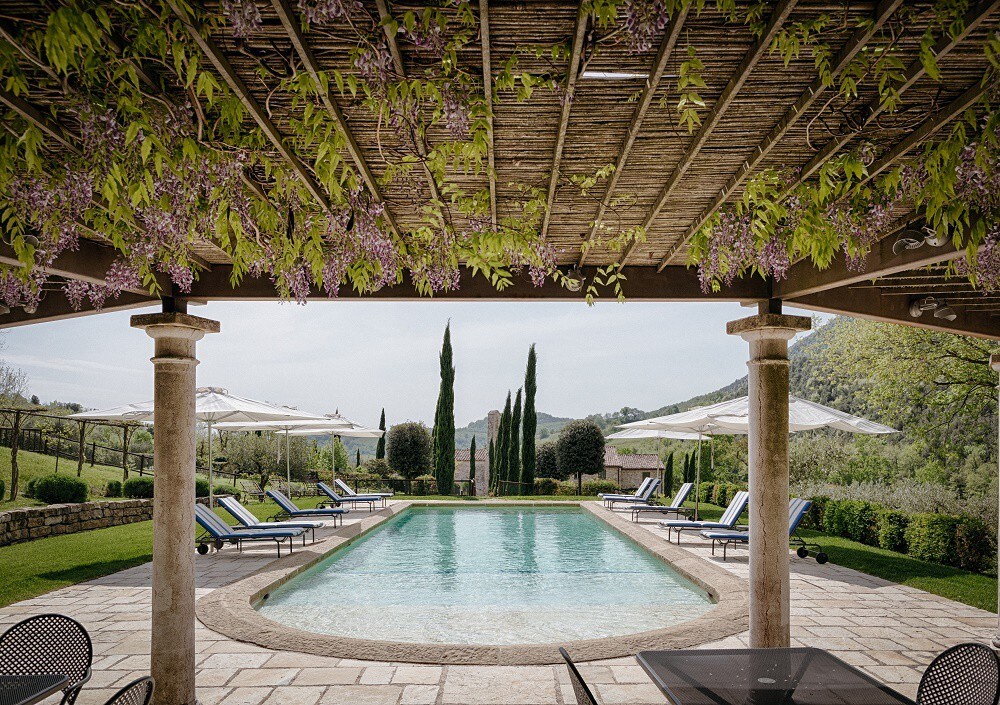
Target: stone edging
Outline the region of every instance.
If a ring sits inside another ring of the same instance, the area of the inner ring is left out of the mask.
[[[152,500],[141,499],[118,500],[60,504],[12,509],[0,513],[0,547],[55,535],[60,535],[151,520],[153,511]]]
[[[717,604],[703,615],[677,626],[627,635],[578,641],[563,644],[489,645],[432,644],[361,639],[309,632],[288,627],[263,617],[253,606],[267,594],[325,558],[334,551],[364,535],[385,521],[411,506],[430,503],[405,501],[395,503],[358,523],[338,529],[331,537],[275,561],[256,573],[228,586],[212,591],[197,602],[197,616],[205,626],[228,637],[267,648],[358,660],[437,664],[538,665],[562,662],[557,648],[564,645],[575,659],[584,661],[632,656],[640,650],[685,648],[715,641],[746,630],[748,623],[748,591],[744,582],[722,568],[672,545],[625,519],[592,503],[580,503],[581,507],[605,522],[613,529],[639,544],[706,591]],[[524,502],[531,507],[541,503]]]

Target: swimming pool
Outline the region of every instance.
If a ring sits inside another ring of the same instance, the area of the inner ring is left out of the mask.
[[[365,639],[420,643],[501,645],[563,642],[623,635],[677,625],[702,615],[714,605],[707,593],[651,554],[578,507],[411,507],[275,590],[255,606],[260,614],[278,623],[306,631]]]

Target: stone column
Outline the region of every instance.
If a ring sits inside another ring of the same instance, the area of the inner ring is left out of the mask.
[[[732,335],[739,335],[749,342],[750,358],[748,365],[749,411],[748,459],[749,471],[749,490],[750,648],[788,647],[790,643],[788,505],[789,498],[788,419],[789,373],[788,342],[797,332],[810,329],[810,318],[770,313],[760,314],[728,323],[727,332]]]
[[[990,357],[990,365],[993,370],[1000,373],[1000,355],[995,354]],[[1000,623],[998,623],[998,630],[993,640],[993,644],[996,648],[1000,648]],[[1000,546],[1000,529],[998,529],[998,546]],[[1000,603],[1000,594],[998,594],[998,603]],[[998,398],[998,402],[1000,402],[1000,398]]]
[[[156,705],[196,705],[195,676],[195,564],[194,526],[196,433],[195,402],[196,376],[196,342],[206,334],[220,331],[220,323],[178,312],[135,315],[131,320],[132,327],[144,329],[155,341],[154,370],[154,480],[151,671],[156,683]]]

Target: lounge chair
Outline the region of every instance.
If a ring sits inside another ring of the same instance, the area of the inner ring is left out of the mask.
[[[642,514],[648,513],[667,514],[673,514],[677,516],[685,515],[694,510],[683,507],[683,503],[685,502],[693,487],[693,483],[688,482],[682,484],[672,499],[671,503],[667,505],[635,504],[628,506],[624,509],[631,510],[632,514],[632,520],[637,522]]]
[[[321,492],[327,496],[335,505],[348,504],[356,505],[359,504],[368,504],[369,511],[373,511],[376,502],[381,502],[383,498],[372,496],[364,496],[346,497],[338,494],[324,482],[318,482],[317,486]]]
[[[678,545],[680,542],[681,532],[688,530],[697,530],[697,531],[714,529],[723,530],[732,530],[737,527],[737,523],[747,506],[749,498],[748,492],[742,491],[736,493],[719,521],[715,522],[707,521],[677,520],[659,521],[659,527],[667,529],[668,533],[667,537],[670,542],[672,533],[676,533]]]
[[[15,624],[0,635],[0,673],[8,675],[55,675],[64,676],[68,679],[63,687],[60,705],[73,705],[83,686],[92,678],[93,645],[87,630],[76,620],[60,614],[42,614],[27,618]],[[17,701],[16,691],[7,690],[3,696],[14,695],[13,701]]]
[[[588,685],[584,680],[577,667],[568,653],[564,648],[560,647],[559,651],[565,661],[569,671],[570,681],[574,694],[577,705],[598,705],[598,701]]]
[[[603,501],[605,506],[613,509],[616,503],[625,502],[630,502],[640,504],[647,504],[660,483],[659,479],[646,478],[633,495],[611,494],[605,494],[599,495]]]
[[[312,541],[315,542],[315,530],[324,526],[322,521],[304,521],[300,522],[286,521],[262,522],[237,500],[230,497],[223,497],[218,499],[218,503],[243,526],[249,529],[265,529],[298,528],[311,532]]]
[[[789,501],[789,541],[797,546],[796,553],[802,558],[809,556],[809,547],[820,548],[815,544],[808,543],[803,539],[795,534],[802,520],[808,512],[812,501],[794,498]],[[727,559],[727,546],[732,546],[749,544],[749,532],[709,530],[701,530],[701,536],[712,541],[712,553],[715,554],[716,545],[721,545],[723,549],[723,560]],[[827,555],[820,550],[815,555],[817,563],[822,564],[827,562]]]
[[[241,478],[238,481],[240,492],[246,497],[258,502],[263,502],[265,497],[264,491],[257,482],[251,479]]]
[[[205,539],[210,536],[214,547],[218,552],[226,543],[235,544],[241,553],[243,541],[275,541],[279,558],[281,554],[281,544],[288,540],[289,554],[293,549],[293,539],[301,535],[305,546],[305,529],[299,528],[271,529],[234,529],[223,522],[221,518],[205,505],[195,504],[195,519],[205,532],[198,540],[198,552],[203,555],[209,553],[209,544]]]
[[[282,493],[276,490],[267,490],[266,494],[279,506],[279,511],[268,519],[272,521],[286,517],[290,518],[329,517],[333,518],[335,528],[339,517],[342,526],[343,520],[343,515],[351,510],[340,508],[325,508],[301,509]]]
[[[383,506],[385,506],[387,498],[394,496],[394,492],[377,492],[357,493],[345,482],[340,478],[335,478],[334,481],[335,485],[348,497],[375,497],[381,499]]]

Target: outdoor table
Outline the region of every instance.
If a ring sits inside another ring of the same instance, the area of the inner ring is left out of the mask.
[[[885,686],[856,668],[827,652],[816,648],[789,648],[785,649],[735,649],[644,651],[636,655],[637,660],[673,705],[914,705],[913,701]]]
[[[6,675],[0,674],[0,705],[31,705],[38,702],[62,689],[68,683],[68,677],[64,675]]]

